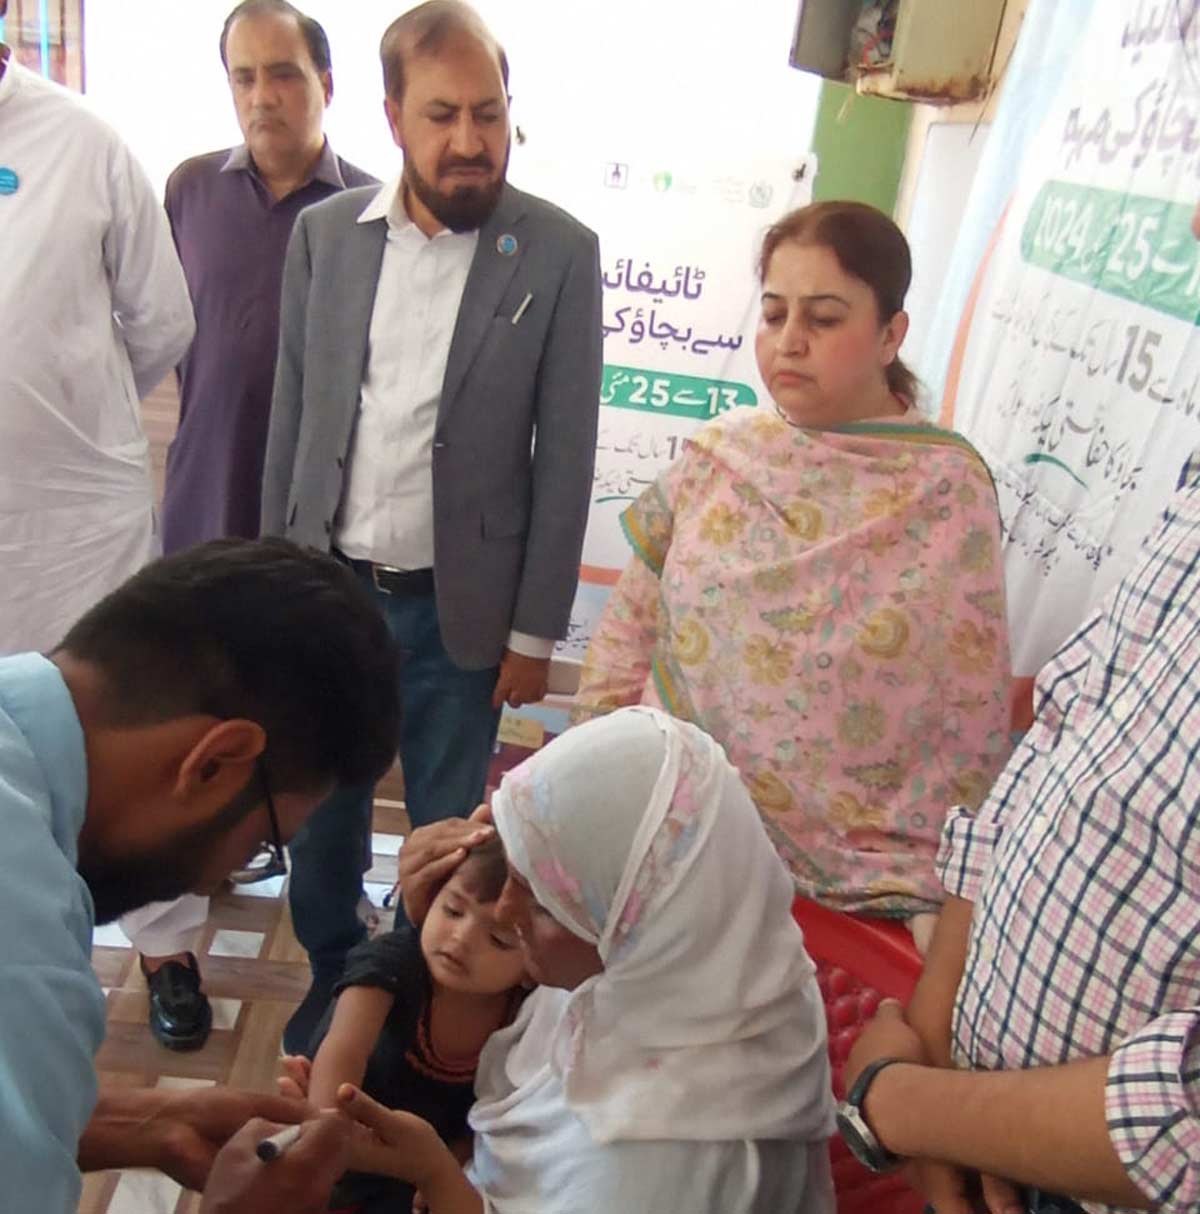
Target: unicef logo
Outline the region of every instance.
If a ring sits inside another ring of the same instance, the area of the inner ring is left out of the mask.
[[[773,194],[773,189],[771,185],[763,180],[750,185],[747,198],[750,206],[761,209],[766,207],[770,204]]]

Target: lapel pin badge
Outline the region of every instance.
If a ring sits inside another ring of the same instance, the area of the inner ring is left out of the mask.
[[[0,196],[15,194],[19,187],[20,182],[17,174],[14,170],[0,165]]]
[[[518,242],[515,236],[506,233],[499,236],[496,243],[497,252],[506,257],[510,257],[516,254],[519,248]]]

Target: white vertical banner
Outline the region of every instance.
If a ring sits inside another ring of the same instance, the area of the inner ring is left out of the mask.
[[[597,456],[581,578],[569,636],[559,652],[580,659],[607,597],[630,552],[618,522],[622,512],[680,452],[683,441],[703,423],[729,409],[769,404],[756,367],[753,344],[760,302],[756,262],[764,229],[788,211],[810,201],[816,161],[803,154],[700,164],[622,160],[618,149],[607,159],[538,161],[515,147],[511,175],[517,185],[564,207],[599,234],[604,286],[604,362]]]
[[[978,272],[951,363],[943,415],[977,445],[996,477],[1006,534],[1006,571],[1014,665],[1018,676],[1032,676],[1136,561],[1139,547],[1176,485],[1184,460],[1200,442],[1200,247],[1189,226],[1200,195],[1200,12],[1183,24],[1173,4],[1138,0],[1095,0],[1087,19],[1070,31],[1069,58],[1057,60],[1062,80],[1018,166],[1007,211]],[[1008,82],[1005,102],[1019,109],[1022,93],[1045,88],[1040,66]]]

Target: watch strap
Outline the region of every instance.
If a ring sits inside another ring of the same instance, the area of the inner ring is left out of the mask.
[[[871,1084],[879,1073],[888,1066],[903,1062],[903,1059],[892,1057],[884,1057],[875,1060],[868,1064],[860,1073],[846,1096],[847,1103],[853,1104],[861,1111],[864,1099]]]

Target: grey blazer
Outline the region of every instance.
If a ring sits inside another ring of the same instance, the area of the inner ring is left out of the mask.
[[[433,453],[435,580],[440,626],[449,656],[465,669],[482,669],[498,663],[511,629],[546,638],[564,637],[569,623],[592,487],[602,355],[601,283],[597,237],[568,214],[541,200],[506,186],[496,210],[480,232],[452,339],[438,412]],[[283,277],[280,342],[263,479],[262,531],[328,550],[343,489],[366,363],[369,329],[388,223],[356,223],[378,187],[345,191],[301,212],[291,235]],[[511,322],[529,293],[533,297],[516,325]]]

